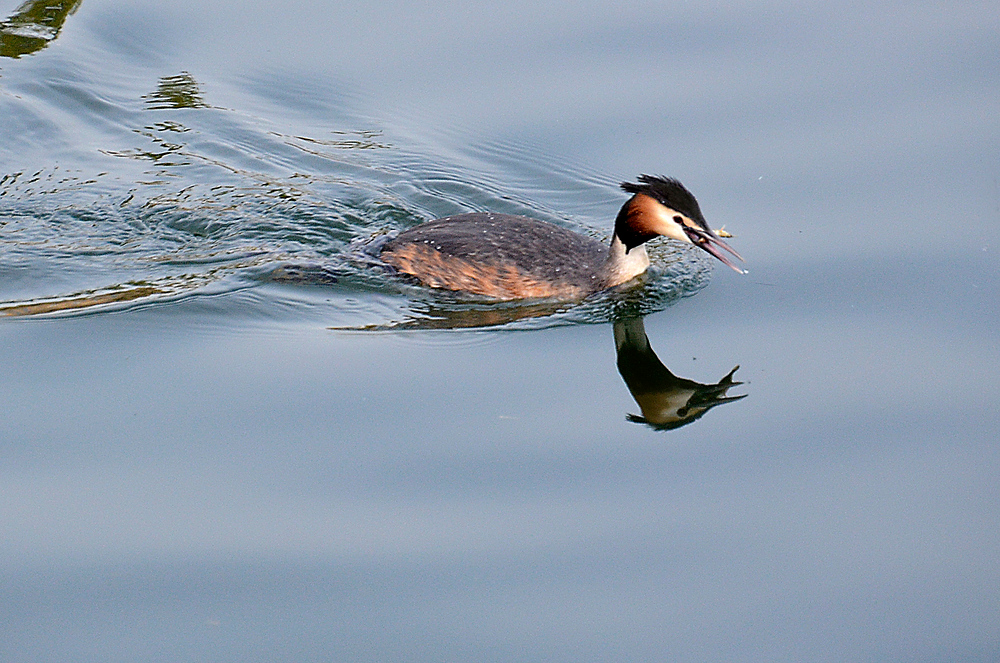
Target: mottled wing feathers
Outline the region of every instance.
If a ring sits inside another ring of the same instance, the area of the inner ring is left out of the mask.
[[[381,254],[384,261],[429,286],[471,292],[501,299],[513,299],[529,297],[580,297],[603,288],[597,277],[608,250],[599,242],[552,224],[524,217],[498,214],[472,213],[431,221],[407,231],[386,243]]]

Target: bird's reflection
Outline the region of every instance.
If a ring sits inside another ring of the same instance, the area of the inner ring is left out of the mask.
[[[614,322],[614,336],[617,352],[617,366],[620,373],[643,415],[628,415],[629,421],[645,424],[657,430],[671,430],[694,422],[715,406],[743,399],[747,395],[726,396],[730,388],[743,384],[732,379],[739,366],[735,367],[715,384],[703,384],[676,376],[664,366],[652,349],[645,331],[642,318],[628,318]]]
[[[67,16],[78,8],[83,0],[29,0],[17,8],[11,16],[0,24],[0,56],[14,58],[33,53],[44,48],[59,35]]]

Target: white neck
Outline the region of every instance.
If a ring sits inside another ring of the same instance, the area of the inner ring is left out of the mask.
[[[624,244],[616,234],[612,240],[607,260],[603,269],[607,283],[607,287],[613,287],[626,282],[646,271],[650,263],[644,245],[639,245],[627,252]]]

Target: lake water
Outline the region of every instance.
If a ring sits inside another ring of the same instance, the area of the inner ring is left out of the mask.
[[[259,3],[0,0],[0,620],[0,656],[6,661],[660,661],[994,661],[1000,658],[1000,338],[1000,244],[1000,11],[994,3],[555,3]],[[696,194],[712,227],[725,226],[748,263],[746,276],[664,241],[654,245],[655,270],[638,289],[572,306],[511,306],[452,296],[403,283],[355,258],[357,242],[444,215],[477,209],[526,214],[605,237],[624,196],[616,185],[641,173],[676,175]]]

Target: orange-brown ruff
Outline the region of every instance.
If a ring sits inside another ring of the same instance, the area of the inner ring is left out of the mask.
[[[716,248],[720,247],[739,257],[708,228],[693,196],[676,180],[642,175],[638,184],[624,183],[622,188],[633,194],[619,212],[610,246],[552,224],[522,216],[486,213],[470,213],[435,220],[406,231],[383,244],[379,255],[386,264],[430,287],[467,292],[503,300],[530,298],[551,298],[574,300],[628,282],[645,271],[649,263],[643,244],[654,237],[662,235],[699,246],[738,271],[742,271]]]

